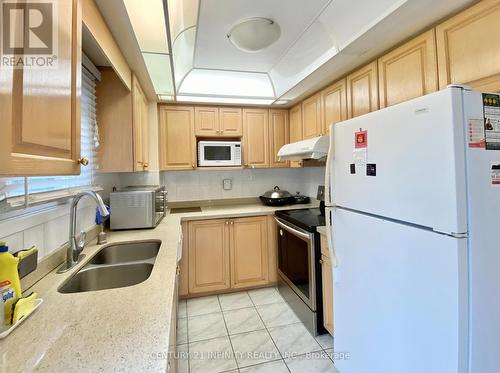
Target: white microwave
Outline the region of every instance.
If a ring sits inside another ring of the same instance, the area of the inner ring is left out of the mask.
[[[241,141],[198,141],[198,166],[200,167],[235,166],[241,166]]]

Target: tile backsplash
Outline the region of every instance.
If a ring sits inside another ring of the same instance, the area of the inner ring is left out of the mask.
[[[13,252],[33,246],[37,247],[39,251],[38,256],[39,261],[68,241],[69,231],[69,203],[62,205],[4,220],[0,220],[0,241],[6,241],[9,248],[9,252]],[[89,201],[87,202],[82,202],[78,210],[77,231],[86,230],[94,226],[95,216],[95,205]]]
[[[293,194],[296,192],[313,197],[316,196],[317,186],[324,183],[324,167],[315,167],[311,168],[281,169],[252,169],[224,171],[212,171],[208,170],[198,171],[179,171],[103,174],[97,175],[96,182],[105,189],[101,194],[105,199],[114,186],[118,188],[130,185],[145,185],[160,184],[166,187],[170,201],[210,200],[257,197],[277,185],[282,189],[287,190]],[[9,251],[13,252],[36,245],[39,250],[39,261],[68,241],[69,229],[69,203],[67,203],[6,219],[0,218],[0,240],[6,241],[9,247]],[[79,207],[78,216],[78,231],[86,230],[94,226],[95,216],[95,206],[92,201],[82,200]],[[223,179],[230,179],[232,183],[232,190],[223,190]]]
[[[317,186],[324,183],[324,167],[317,168],[277,169],[262,169],[227,171],[187,171],[183,172],[177,171],[162,172],[160,176],[161,184],[165,186],[168,192],[169,200],[173,202],[182,201],[214,199],[239,198],[258,197],[276,185],[292,194],[296,192],[313,197],[316,197]],[[232,190],[223,190],[223,179],[230,179],[232,183]]]

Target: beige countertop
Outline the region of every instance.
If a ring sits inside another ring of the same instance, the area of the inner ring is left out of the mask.
[[[57,291],[58,287],[88,261],[103,245],[90,244],[84,249],[85,259],[68,273],[57,274],[55,269],[33,286],[30,291],[36,291],[45,303],[9,336],[0,342],[0,372],[166,372],[168,346],[175,280],[177,250],[181,234],[181,221],[244,216],[255,216],[273,214],[275,210],[317,207],[317,202],[313,204],[269,207],[258,204],[246,204],[203,207],[201,212],[174,214],[168,214],[156,229],[112,232],[108,233],[108,243],[133,240],[160,239],[162,244],[150,277],[142,283],[129,287],[80,293],[62,294]]]

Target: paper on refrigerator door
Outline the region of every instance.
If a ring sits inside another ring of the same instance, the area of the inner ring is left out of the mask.
[[[368,134],[367,131],[360,128],[359,131],[355,132],[354,137],[353,163],[357,165],[363,165],[367,163]]]
[[[367,148],[363,148],[359,149],[354,149],[353,154],[353,163],[357,165],[365,165],[367,162]]]
[[[500,161],[491,161],[490,164],[490,171],[491,185],[494,186],[500,186]]]
[[[488,94],[484,93],[483,96],[484,123],[485,141],[485,145],[486,149],[491,150],[500,150],[500,95],[496,94]]]
[[[484,119],[480,118],[481,119],[472,119],[472,118],[468,120],[468,146],[471,148],[485,148],[485,136],[484,123]]]

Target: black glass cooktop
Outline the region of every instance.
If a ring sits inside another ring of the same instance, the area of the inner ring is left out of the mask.
[[[312,232],[316,232],[316,227],[325,225],[325,217],[321,213],[319,208],[311,208],[307,209],[303,209],[281,210],[276,211],[275,215],[280,218],[308,231]]]

